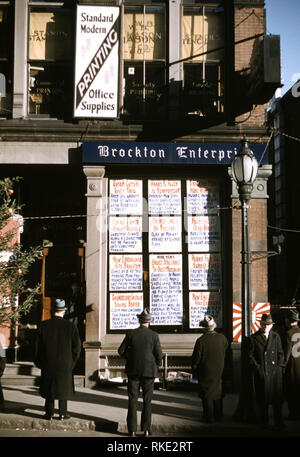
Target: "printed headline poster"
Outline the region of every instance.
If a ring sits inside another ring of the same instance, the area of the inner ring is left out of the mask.
[[[109,207],[109,211],[111,215],[143,215],[143,189],[141,180],[131,180],[123,179],[121,180],[110,180],[110,192]]]
[[[77,5],[76,30],[76,51],[75,74],[74,117],[85,118],[116,118],[118,114],[119,80],[119,47],[120,11],[119,7],[105,6],[95,6]]]
[[[190,292],[189,295],[189,316],[190,328],[199,328],[199,322],[204,319],[205,314],[212,315],[218,327],[223,327],[222,307],[221,302],[221,297],[220,293],[216,292]]]
[[[213,251],[220,251],[220,245],[221,241],[220,236],[220,220],[219,216],[188,216],[188,248],[190,252],[202,251],[206,252]]]
[[[143,293],[110,293],[110,329],[112,330],[127,329],[136,328],[139,324],[137,317],[137,314],[140,314],[143,310]]]
[[[172,180],[148,180],[148,202],[149,214],[158,215],[181,215],[181,182]]]
[[[219,187],[217,182],[213,180],[204,180],[194,181],[187,180],[187,212],[190,214],[206,214],[214,212],[215,214],[218,210],[219,204]]]
[[[149,217],[149,252],[181,252],[182,247],[181,234],[181,217],[173,216],[175,217]]]
[[[111,216],[109,222],[109,248],[110,252],[142,252],[142,217],[132,217],[134,216],[129,217],[125,216],[117,217]]]
[[[202,289],[206,290],[211,289],[221,289],[221,258],[220,254],[189,254],[189,290],[197,290]]]
[[[143,271],[142,260],[142,255],[126,255],[109,255],[110,265],[110,291],[123,291],[132,290],[130,291],[142,290]]]
[[[172,255],[149,255],[150,279],[150,309],[153,316],[153,325],[181,325],[182,323],[183,306],[182,299],[182,256],[178,254]]]

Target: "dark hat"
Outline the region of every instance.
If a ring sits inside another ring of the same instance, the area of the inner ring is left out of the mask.
[[[203,320],[199,322],[200,327],[209,328],[215,328],[216,326],[216,324],[212,316],[207,314],[208,315],[205,315]]]
[[[65,303],[65,301],[61,299],[55,299],[54,302],[54,311],[62,311],[67,309]]]
[[[143,323],[150,323],[152,319],[152,317],[148,309],[146,307],[142,312],[141,314],[137,314],[137,316],[140,322]]]
[[[261,321],[262,324],[269,325],[274,324],[271,314],[262,314]]]
[[[290,309],[288,312],[287,319],[288,317],[289,321],[298,321],[300,320],[299,318],[299,314],[297,310],[295,309]]]

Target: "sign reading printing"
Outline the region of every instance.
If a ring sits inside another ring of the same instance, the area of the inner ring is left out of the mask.
[[[75,77],[74,117],[103,118],[115,118],[118,114],[119,61],[119,7],[106,7],[77,5],[77,10],[76,33],[76,54]]]

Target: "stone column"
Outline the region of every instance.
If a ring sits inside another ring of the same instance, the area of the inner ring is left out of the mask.
[[[15,29],[14,40],[14,68],[19,70],[14,72],[13,93],[13,105],[12,109],[13,113],[13,118],[24,118],[27,113],[27,98],[28,94],[27,87],[27,66],[28,24],[28,0],[16,0],[15,5]]]
[[[87,178],[87,229],[85,275],[86,273],[86,305],[87,309],[86,318],[86,339],[84,343],[85,355],[85,387],[91,387],[97,383],[101,364],[100,357],[101,338],[106,329],[106,301],[107,257],[106,247],[107,229],[107,193],[108,179],[104,178],[105,172],[105,166],[84,166],[83,170]]]

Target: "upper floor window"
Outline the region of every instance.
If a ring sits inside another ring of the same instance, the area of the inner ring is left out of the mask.
[[[212,115],[223,112],[223,82],[224,34],[224,23],[223,9],[218,7],[218,4],[213,5],[211,3],[206,3],[201,6],[183,6],[182,31],[182,51],[184,79],[183,83],[184,87],[184,113],[202,116]]]
[[[12,96],[13,66],[12,62],[13,42],[13,9],[10,2],[0,2],[0,117],[11,117],[12,103]]]
[[[124,65],[123,72],[123,114],[136,118],[153,117],[163,117],[165,113],[166,64],[166,29],[165,6],[158,4],[154,5],[125,5],[124,10],[124,33],[123,56]]]
[[[29,92],[28,109],[29,115],[35,115],[56,118],[66,117],[71,114],[73,91],[73,61],[74,57],[73,44],[73,25],[71,9],[47,7],[44,8],[32,6],[30,10],[29,15],[29,32],[28,55],[29,77]]]

